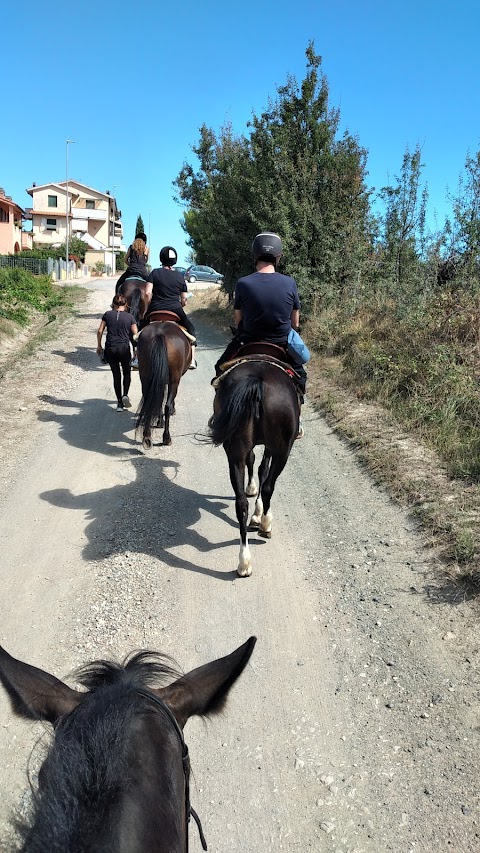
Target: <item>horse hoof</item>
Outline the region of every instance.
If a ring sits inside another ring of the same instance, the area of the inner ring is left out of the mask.
[[[142,443],[144,449],[149,451],[152,447],[153,443],[151,438],[149,437],[144,437]]]
[[[272,534],[271,531],[264,531],[260,529],[258,531],[258,535],[266,539],[271,539]]]
[[[252,486],[248,486],[245,493],[247,497],[253,497],[257,495],[258,491],[258,490],[255,484]]]
[[[243,577],[247,577],[251,575],[252,573],[252,569],[251,565],[247,565],[249,566],[240,566],[237,568],[237,572],[238,576]]]
[[[249,528],[254,529],[258,529],[260,525],[260,518],[256,518],[255,516],[252,516],[249,523]]]

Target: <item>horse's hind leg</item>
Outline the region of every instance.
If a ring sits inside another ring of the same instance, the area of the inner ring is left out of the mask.
[[[288,457],[288,452],[283,455],[273,457],[266,477],[261,487],[261,498],[263,506],[258,534],[265,538],[271,538],[272,521],[273,517],[270,507],[276,481],[286,464]]]
[[[170,381],[169,384],[164,412],[164,421],[163,444],[169,446],[172,442],[169,428],[170,418],[175,412],[175,400],[178,389],[179,383],[178,381]]]
[[[266,448],[260,465],[258,474],[259,478],[258,496],[255,505],[254,511],[250,520],[250,527],[256,528],[260,527],[263,511],[262,488],[269,471],[269,469],[271,458],[271,452]]]
[[[247,497],[252,497],[257,495],[257,487],[255,482],[253,473],[255,458],[254,453],[252,449],[247,456],[246,462],[248,477],[248,481],[246,489],[246,493]]]
[[[251,555],[248,543],[247,527],[248,515],[248,501],[244,491],[245,487],[245,462],[241,459],[234,460],[228,456],[229,470],[231,483],[234,490],[236,499],[235,503],[237,519],[240,527],[240,537],[241,541],[240,546],[239,561],[237,572],[239,576],[244,577],[251,575],[252,570],[251,563]]]
[[[152,448],[152,444],[153,444],[151,436],[151,432],[150,427],[145,427],[143,433],[142,441],[142,445],[145,450],[148,450]]]

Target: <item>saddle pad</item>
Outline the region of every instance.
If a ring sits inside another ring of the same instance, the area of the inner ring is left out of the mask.
[[[213,388],[217,389],[225,377],[227,375],[238,366],[241,364],[254,362],[271,364],[284,372],[295,383],[297,379],[296,375],[293,369],[287,367],[273,357],[264,357],[246,356],[226,362],[222,366],[222,372],[219,377],[215,377],[210,381]]]

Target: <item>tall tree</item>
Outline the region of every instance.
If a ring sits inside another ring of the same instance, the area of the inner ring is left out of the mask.
[[[480,150],[473,157],[468,154],[465,163],[465,176],[460,176],[457,196],[453,200],[453,221],[452,225],[453,239],[453,248],[456,255],[462,258],[462,265],[470,280],[474,275],[477,279],[480,274]]]
[[[413,153],[407,148],[404,154],[400,174],[395,176],[395,185],[382,188],[380,196],[385,206],[385,213],[383,219],[383,248],[385,263],[385,272],[393,283],[395,292],[418,280],[419,262],[424,252],[426,243],[425,232],[425,218],[428,195],[427,186],[421,187],[421,172],[422,168],[420,147],[417,145]]]
[[[135,230],[135,235],[141,233],[145,233],[145,229],[143,221],[142,216],[139,214],[137,218]]]
[[[339,112],[329,107],[327,82],[320,69],[321,60],[310,43],[306,51],[307,73],[300,85],[292,76],[278,89],[276,99],[269,102],[267,110],[251,120],[249,137],[235,136],[230,125],[222,128],[217,138],[211,128],[201,127],[199,143],[192,149],[200,162],[197,171],[186,162],[175,183],[179,198],[188,206],[182,222],[198,258],[219,265],[224,273],[227,289],[231,291],[238,275],[251,269],[250,243],[254,235],[262,230],[277,230],[284,240],[286,269],[298,279],[304,304],[314,305],[317,299],[333,299],[339,288],[353,286],[368,245],[368,195],[365,184],[366,153],[349,133],[337,140]]]

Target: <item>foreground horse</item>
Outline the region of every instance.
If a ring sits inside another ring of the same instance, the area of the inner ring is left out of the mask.
[[[206,848],[200,823],[189,802],[189,758],[182,731],[189,716],[217,713],[223,706],[230,689],[248,662],[256,641],[253,637],[231,654],[195,669],[167,686],[154,688],[152,683],[179,674],[148,651],[130,657],[123,666],[103,661],[93,662],[79,671],[78,680],[88,690],[76,691],[48,673],[15,659],[0,646],[0,680],[10,697],[14,712],[24,718],[47,720],[55,729],[53,741],[39,774],[39,786],[34,798],[32,816],[22,830],[24,853],[147,853],[185,853],[188,849],[188,824],[191,813],[198,823],[202,845]]]
[[[218,447],[222,443],[228,458],[230,478],[235,494],[236,513],[240,528],[241,546],[237,571],[240,576],[251,575],[251,555],[247,538],[248,506],[247,496],[256,496],[257,490],[253,477],[254,456],[253,447],[264,444],[264,452],[258,473],[259,480],[258,495],[250,526],[257,527],[260,536],[271,538],[272,516],[270,505],[276,481],[285,465],[298,432],[299,418],[299,402],[293,381],[281,368],[267,361],[248,361],[239,364],[223,376],[218,385],[214,402],[214,414],[209,422],[211,442]],[[245,467],[248,472],[248,484],[245,490]]]
[[[170,418],[175,412],[175,400],[181,378],[190,366],[192,355],[191,345],[185,334],[175,322],[150,322],[139,335],[137,346],[138,365],[142,389],[142,397],[136,426],[143,429],[142,443],[146,450],[152,447],[151,430],[159,425],[164,425],[163,445],[171,445],[171,439],[169,427]],[[171,312],[155,312],[159,314],[166,314]],[[167,395],[164,408],[165,393]]]
[[[145,315],[148,305],[148,301],[145,296],[146,282],[139,277],[132,277],[125,280],[120,286],[117,293],[123,295],[126,299],[128,310],[133,316],[138,327],[138,325]]]

